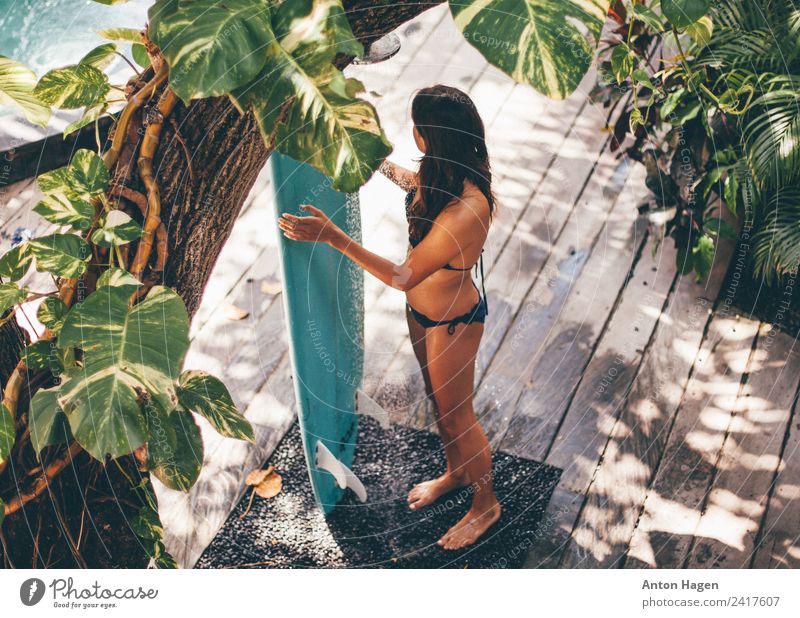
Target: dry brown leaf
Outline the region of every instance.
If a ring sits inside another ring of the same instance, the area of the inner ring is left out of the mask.
[[[282,490],[282,477],[272,470],[259,484],[255,486],[255,493],[261,497],[267,499],[274,497]]]
[[[241,320],[246,318],[249,316],[249,312],[241,308],[231,304],[225,306],[223,310],[224,316],[230,320]]]
[[[274,279],[266,279],[262,281],[260,288],[262,293],[271,295],[275,295],[282,291],[282,285],[280,280]]]
[[[255,469],[250,472],[246,478],[246,485],[257,485],[261,483],[267,476],[273,472],[274,468],[271,464],[268,468],[264,469]]]

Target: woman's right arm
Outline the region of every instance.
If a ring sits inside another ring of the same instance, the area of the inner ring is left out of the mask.
[[[416,173],[392,162],[386,158],[378,168],[381,173],[404,190],[409,192],[416,184]]]

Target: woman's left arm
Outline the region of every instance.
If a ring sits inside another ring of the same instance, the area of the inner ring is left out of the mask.
[[[449,224],[435,225],[418,245],[412,249],[402,264],[397,264],[368,250],[355,241],[331,221],[321,210],[309,205],[300,205],[312,216],[298,217],[285,212],[279,219],[279,225],[285,236],[293,240],[320,242],[328,244],[349,258],[362,268],[389,286],[402,291],[410,290],[461,253],[461,249],[455,239],[459,236],[459,232],[453,228],[459,225],[455,220]]]

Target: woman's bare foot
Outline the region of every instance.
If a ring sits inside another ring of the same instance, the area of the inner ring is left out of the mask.
[[[445,473],[445,474],[435,479],[420,483],[413,487],[409,493],[408,498],[409,506],[413,511],[433,503],[441,496],[455,489],[467,486],[469,482],[466,474]]]
[[[445,549],[453,550],[462,548],[473,543],[493,525],[499,518],[501,514],[501,505],[497,501],[487,509],[479,509],[473,506],[465,516],[445,533],[437,543]]]

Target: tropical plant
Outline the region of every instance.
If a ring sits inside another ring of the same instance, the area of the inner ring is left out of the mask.
[[[188,345],[188,323],[210,268],[198,268],[195,230],[216,226],[227,231],[266,156],[273,148],[318,167],[340,191],[353,191],[366,182],[391,149],[372,106],[362,98],[363,84],[343,74],[342,67],[365,51],[363,45],[430,5],[378,3],[362,16],[351,1],[355,18],[347,15],[340,0],[157,0],[149,10],[149,26],[142,31],[115,27],[98,32],[107,40],[74,64],[49,71],[39,79],[12,59],[0,59],[0,103],[19,105],[30,121],[45,125],[51,109],[82,109],[81,117],[64,130],[66,135],[113,113],[114,126],[107,146],[97,137],[97,151],[78,150],[67,166],[41,174],[36,181],[44,196],[34,211],[59,228],[57,233],[22,241],[0,258],[0,319],[9,325],[22,304],[45,296],[36,316],[45,327],[44,335],[21,351],[18,364],[4,386],[0,425],[0,473],[23,448],[48,459],[35,483],[0,505],[0,521],[40,495],[80,450],[103,462],[133,456],[140,467],[174,489],[188,490],[196,480],[202,463],[202,442],[193,414],[204,416],[221,435],[252,441],[253,431],[218,378],[196,371],[180,371]],[[497,66],[555,99],[573,92],[590,65],[609,0],[520,0],[489,2],[450,1],[454,20],[470,42]],[[133,527],[159,566],[174,565],[163,546],[155,496],[145,476],[140,484],[131,480],[143,504]],[[130,63],[136,74],[125,84],[112,84],[103,70],[127,43],[132,43]],[[33,290],[21,283],[32,268],[53,276],[56,291]],[[209,244],[207,233],[201,252],[204,266],[212,265],[223,243]],[[204,109],[222,129],[202,127]],[[169,239],[165,218],[185,236]],[[241,160],[234,175],[221,170],[237,157]],[[27,403],[20,395],[35,392]]]
[[[676,241],[679,270],[703,277],[709,270],[719,236],[738,237],[718,208],[720,200],[741,220],[742,238],[752,247],[753,273],[772,284],[785,274],[796,272],[800,258],[800,193],[797,188],[800,160],[800,11],[791,0],[739,0],[660,2],[617,2],[611,12],[617,24],[608,43],[601,48],[603,75],[593,95],[606,103],[630,91],[633,95],[614,128],[618,147],[628,135],[627,153],[647,166],[647,184],[653,195],[642,209]],[[646,58],[655,43],[659,58],[654,65]]]

